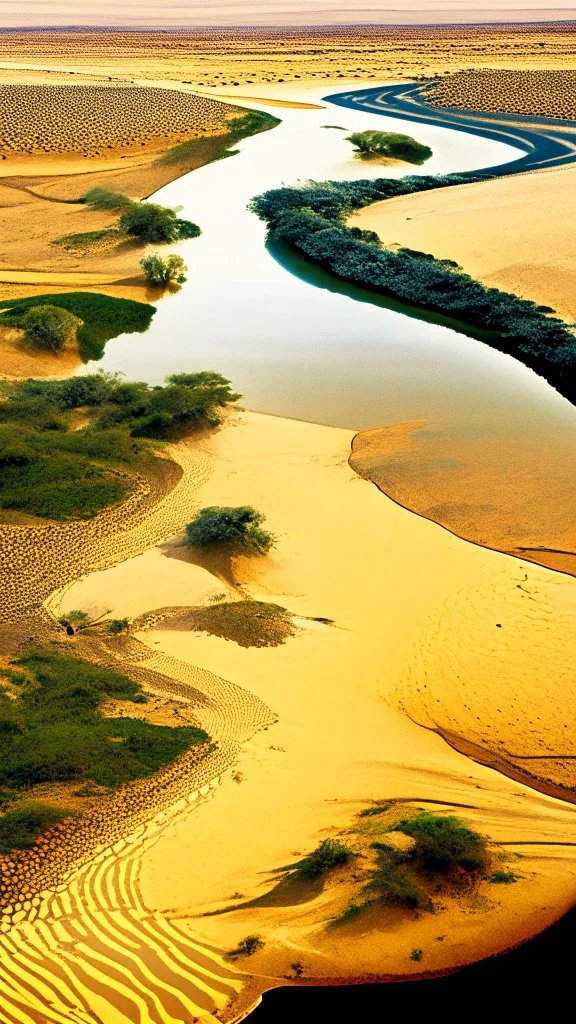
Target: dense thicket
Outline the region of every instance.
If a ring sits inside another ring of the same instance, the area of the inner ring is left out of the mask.
[[[215,372],[171,375],[163,387],[152,387],[143,382],[128,382],[114,375],[101,373],[54,381],[36,380],[4,383],[0,389],[0,460],[0,507],[58,520],[90,517],[102,508],[121,500],[128,494],[130,483],[125,471],[131,467],[142,469],[151,458],[147,447],[138,438],[168,438],[184,428],[196,425],[215,425],[218,421],[218,410],[240,396],[232,392],[229,382]],[[74,410],[81,409],[88,422],[80,430]]]
[[[405,134],[368,129],[364,131],[352,133],[346,140],[351,142],[361,154],[371,156],[371,155],[403,160],[413,164],[421,164],[432,156],[432,150],[427,146],[418,142],[412,137]]]
[[[13,300],[0,300],[1,305],[6,308],[0,314],[0,324],[26,329],[26,314],[31,308],[41,306],[51,306],[68,311],[82,321],[77,330],[77,337],[81,359],[85,360],[101,358],[107,341],[124,333],[134,333],[146,331],[156,310],[155,306],[130,300],[94,293],[73,292],[60,294],[46,294]]]
[[[568,326],[559,319],[545,314],[551,310],[506,292],[485,286],[443,261],[409,250],[390,250],[382,248],[376,234],[345,226],[345,218],[355,210],[391,197],[483,179],[484,175],[454,175],[443,176],[407,176],[401,179],[384,179],[315,183],[272,190],[254,199],[251,205],[259,217],[268,223],[270,241],[285,243],[302,255],[340,278],[411,305],[446,315],[485,334],[484,339],[496,347],[512,353],[541,372],[567,395],[572,391],[569,375],[576,361],[576,338]]]

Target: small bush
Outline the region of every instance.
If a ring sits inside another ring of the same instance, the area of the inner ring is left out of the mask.
[[[200,228],[191,222],[177,218],[176,211],[158,204],[146,202],[132,202],[125,210],[119,221],[119,228],[127,234],[138,238],[145,243],[167,244],[181,239],[195,237],[200,234]]]
[[[121,619],[115,619],[110,621],[107,626],[108,631],[112,634],[118,634],[125,631],[129,626],[130,622],[129,618],[123,618]]]
[[[413,858],[420,861],[424,867],[434,871],[447,871],[456,867],[472,872],[483,871],[488,861],[488,857],[485,837],[465,826],[456,816],[445,816],[424,812],[410,819],[399,822],[394,829],[412,837],[416,841],[411,854]]]
[[[404,865],[406,855],[382,843],[371,844],[378,852],[377,866],[371,875],[370,880],[365,887],[366,892],[371,894],[384,903],[414,909],[431,909],[430,899],[415,879],[411,877]]]
[[[498,884],[510,884],[514,883],[518,880],[518,876],[512,871],[508,871],[500,869],[495,871],[490,875],[489,880],[491,883]]]
[[[423,959],[423,950],[420,948],[413,948],[410,954],[410,958],[412,961],[419,962]]]
[[[6,854],[15,849],[28,849],[32,847],[37,837],[50,826],[71,815],[71,811],[64,809],[60,809],[40,803],[31,802],[22,807],[6,813],[0,819],[0,854]]]
[[[224,544],[255,551],[261,554],[266,553],[274,543],[274,537],[261,527],[264,520],[263,514],[249,506],[227,507],[212,506],[202,509],[196,517],[186,528],[187,539],[189,543],[203,547]]]
[[[65,309],[52,305],[37,305],[28,309],[23,318],[24,338],[32,344],[56,352],[61,351],[81,321],[74,315]]]
[[[337,840],[325,838],[311,854],[298,863],[297,870],[302,876],[308,879],[314,879],[320,877],[327,872],[336,867],[347,863],[353,858],[352,850]]]
[[[157,254],[151,254],[144,257],[139,263],[142,268],[148,281],[153,285],[158,286],[166,285],[171,282],[184,283],[186,279],[185,276],[187,268],[182,257],[176,254],[172,254],[165,258],[163,258]]]
[[[241,940],[236,948],[229,955],[233,957],[240,956],[238,955],[250,956],[256,953],[259,949],[263,948],[265,944],[263,940],[260,936],[255,934],[256,935],[250,935]]]

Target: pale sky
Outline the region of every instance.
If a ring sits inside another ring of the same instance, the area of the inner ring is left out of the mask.
[[[479,0],[479,6],[472,0],[391,0],[390,4],[382,0],[249,0],[128,0],[8,0],[0,0],[0,27],[51,25],[107,25],[112,26],[191,25],[251,25],[284,24],[297,25],[341,23],[380,23],[384,24],[562,20],[576,18],[576,0],[566,0],[559,6],[536,0],[531,5],[524,0]]]

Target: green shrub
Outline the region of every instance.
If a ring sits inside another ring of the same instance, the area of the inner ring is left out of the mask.
[[[145,243],[167,244],[181,239],[196,237],[201,233],[198,226],[189,221],[178,218],[176,211],[156,203],[142,202],[132,202],[125,210],[119,221],[119,228],[127,234],[138,238]]]
[[[33,846],[37,837],[49,827],[70,816],[73,812],[66,809],[59,809],[42,803],[30,802],[19,808],[5,813],[0,819],[0,854],[7,854],[16,849],[28,849]]]
[[[364,890],[386,904],[414,909],[431,909],[430,899],[414,877],[410,875],[405,866],[407,855],[383,843],[375,842],[371,846],[378,851],[376,868],[371,872],[370,879]]]
[[[311,854],[300,861],[297,867],[299,874],[308,879],[314,879],[320,877],[327,872],[336,867],[347,863],[353,858],[353,851],[338,840],[330,839],[324,839]]]
[[[107,626],[108,632],[114,634],[118,634],[125,631],[129,626],[130,622],[129,618],[123,618],[121,619],[114,619],[109,622]]]
[[[489,877],[489,882],[496,884],[510,884],[514,883],[518,880],[518,876],[512,871],[508,871],[500,869],[493,872]]]
[[[89,190],[83,197],[83,202],[94,209],[99,210],[107,210],[114,211],[122,209],[130,205],[132,201],[124,194],[102,187],[96,186]]]
[[[57,352],[61,351],[80,322],[77,317],[64,308],[52,305],[36,305],[30,307],[23,316],[22,324],[25,338],[31,344]]]
[[[484,837],[469,828],[455,816],[447,816],[424,812],[412,818],[399,822],[391,831],[400,831],[416,840],[412,852],[412,857],[420,862],[424,867],[433,871],[447,871],[457,866],[471,872],[484,870],[488,861],[487,845]]]
[[[274,537],[261,527],[265,516],[249,506],[227,507],[212,506],[202,509],[195,518],[186,528],[188,542],[202,547],[223,544],[255,551],[261,554],[266,553],[274,543]]]
[[[258,935],[249,935],[240,941],[237,946],[229,955],[232,957],[236,957],[240,955],[250,956],[257,952],[259,949],[263,948],[265,944],[262,938]]]
[[[423,959],[423,949],[419,948],[413,948],[410,954],[410,958],[412,961],[419,962]]]
[[[429,147],[418,142],[410,136],[403,134],[370,129],[352,134],[346,138],[363,154],[376,155],[403,160],[415,164],[421,164],[432,156],[432,151]]]
[[[185,276],[187,268],[182,257],[176,254],[172,254],[165,258],[163,258],[157,254],[151,254],[144,257],[139,263],[142,268],[148,281],[153,285],[162,286],[172,282],[182,283],[186,280]]]

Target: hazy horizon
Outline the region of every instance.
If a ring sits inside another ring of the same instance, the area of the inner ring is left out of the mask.
[[[576,19],[576,0],[560,6],[541,5],[528,6],[521,0],[482,0],[482,6],[476,7],[470,2],[448,3],[444,0],[396,0],[393,7],[377,1],[358,8],[351,0],[334,0],[328,5],[325,0],[224,0],[201,0],[193,4],[186,0],[166,0],[159,19],[159,4],[148,0],[120,0],[112,8],[108,0],[25,0],[3,0],[0,28],[55,26],[166,27],[300,25],[355,24],[455,24],[559,21]]]

